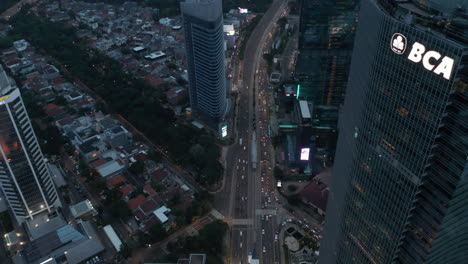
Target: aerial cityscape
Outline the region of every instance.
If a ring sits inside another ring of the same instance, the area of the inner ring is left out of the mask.
[[[0,264],[379,264],[468,264],[468,0],[14,0],[0,0],[0,231],[3,240],[0,249]]]

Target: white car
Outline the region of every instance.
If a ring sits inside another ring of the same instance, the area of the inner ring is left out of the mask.
[[[240,236],[244,235],[243,234],[242,229],[240,232]]]
[[[263,228],[262,230],[262,235],[266,234],[265,233],[265,230]]]
[[[266,253],[266,248],[267,247],[263,246],[263,253]]]

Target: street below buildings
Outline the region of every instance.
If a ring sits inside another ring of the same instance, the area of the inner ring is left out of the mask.
[[[233,80],[237,80],[238,93],[237,124],[237,135],[236,142],[230,147],[226,156],[226,176],[224,188],[216,193],[215,206],[226,218],[231,227],[229,246],[225,263],[248,263],[248,255],[251,251],[253,259],[260,259],[261,263],[279,263],[279,253],[275,248],[275,230],[277,226],[278,196],[272,169],[274,163],[270,138],[269,111],[270,93],[267,73],[262,58],[263,50],[271,44],[271,35],[278,19],[286,14],[287,1],[279,0],[273,2],[252,33],[245,48],[244,60],[237,64],[233,71],[238,76],[233,76]]]

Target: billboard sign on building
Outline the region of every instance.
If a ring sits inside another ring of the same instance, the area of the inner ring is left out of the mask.
[[[239,9],[239,13],[244,14],[245,14],[249,13],[248,9],[244,8],[240,8],[239,6],[238,11]]]
[[[422,62],[424,68],[438,75],[442,75],[444,79],[451,80],[452,71],[454,66],[454,59],[447,56],[442,56],[439,52],[432,50],[427,50],[425,46],[419,42],[415,41],[412,46],[409,54],[407,58],[411,61],[417,63]],[[390,43],[392,51],[401,56],[405,51],[407,46],[407,38],[403,35],[399,33],[394,33],[391,39],[391,43]]]
[[[227,136],[227,125],[223,125],[221,129],[221,133],[223,139],[224,138]]]
[[[300,160],[305,161],[309,160],[310,148],[301,148],[301,151]]]

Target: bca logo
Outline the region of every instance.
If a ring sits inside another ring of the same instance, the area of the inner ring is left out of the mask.
[[[399,33],[395,33],[392,37],[391,42],[391,48],[395,53],[400,55],[403,54],[406,49],[407,41],[407,40],[405,36]]]
[[[407,58],[411,61],[417,63],[422,62],[424,68],[438,75],[442,75],[444,79],[450,80],[454,64],[454,60],[447,56],[442,56],[439,52],[432,50],[426,50],[426,47],[422,44],[418,42],[414,42],[411,48],[411,50]],[[395,33],[392,37],[391,42],[391,48],[395,53],[400,55],[404,53],[406,49],[407,45],[407,40],[405,36],[399,33]]]

